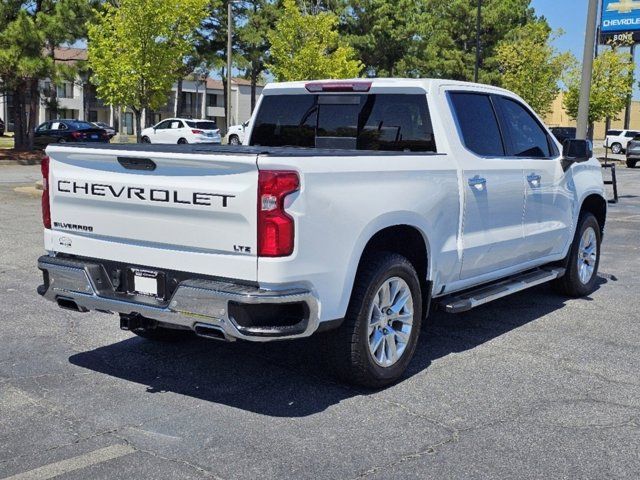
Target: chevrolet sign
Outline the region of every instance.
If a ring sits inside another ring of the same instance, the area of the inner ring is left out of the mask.
[[[619,32],[632,32],[640,30],[640,0],[603,0],[601,27],[602,33]]]

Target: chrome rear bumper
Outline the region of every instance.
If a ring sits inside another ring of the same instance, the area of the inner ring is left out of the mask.
[[[38,268],[43,271],[44,284],[38,287],[38,294],[67,308],[73,307],[79,311],[97,310],[102,312],[137,315],[179,328],[187,328],[195,331],[197,326],[207,325],[222,330],[229,340],[241,339],[252,341],[264,341],[305,337],[310,335],[318,329],[318,302],[311,292],[303,289],[265,290],[255,287],[225,282],[201,279],[185,280],[179,283],[168,301],[163,302],[150,297],[116,291],[103,266],[97,262],[46,256],[41,256],[38,261]],[[262,305],[269,307],[286,304],[305,304],[304,315],[296,324],[281,326],[242,326],[229,312],[230,303],[236,307]]]

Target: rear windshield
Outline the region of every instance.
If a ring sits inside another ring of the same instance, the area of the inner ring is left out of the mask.
[[[617,136],[621,134],[621,131],[619,130],[609,130],[608,132],[607,130],[607,135],[613,136]]]
[[[276,95],[264,97],[257,115],[250,144],[257,146],[291,146],[313,148],[348,149],[390,151],[409,151],[436,152],[436,146],[425,94],[334,94],[304,95]]]
[[[216,122],[212,121],[186,121],[187,125],[192,128],[196,128],[204,130],[215,130],[218,128]]]

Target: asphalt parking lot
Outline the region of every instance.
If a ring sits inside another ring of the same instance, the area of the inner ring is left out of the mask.
[[[327,374],[313,341],[259,345],[242,343],[224,344],[197,338],[183,344],[155,344],[118,329],[117,317],[94,313],[80,314],[62,310],[35,294],[41,278],[35,262],[42,251],[39,199],[13,189],[39,177],[38,167],[0,167],[0,293],[1,299],[0,360],[0,478],[131,479],[252,479],[263,478],[366,479],[415,478],[640,478],[640,311],[637,306],[640,278],[640,169],[618,168],[621,203],[610,206],[598,289],[588,299],[568,300],[542,286],[460,315],[432,314],[423,328],[417,353],[406,378],[395,386],[376,392],[354,389],[337,383]]]

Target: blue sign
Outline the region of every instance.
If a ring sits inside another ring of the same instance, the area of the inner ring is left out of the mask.
[[[640,31],[640,0],[603,0],[601,19],[601,30],[603,33],[612,32],[629,32]]]

